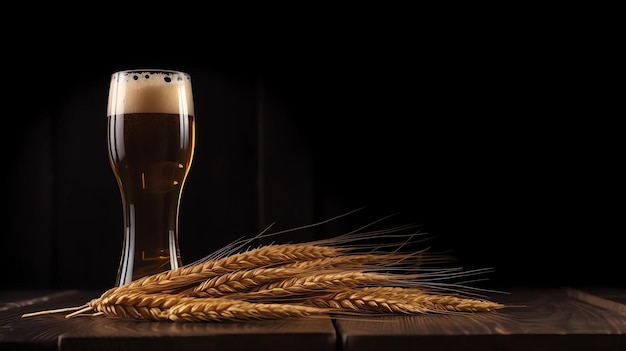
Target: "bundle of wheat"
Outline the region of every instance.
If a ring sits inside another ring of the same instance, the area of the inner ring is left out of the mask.
[[[364,232],[360,230],[328,239],[304,243],[270,244],[254,248],[243,249],[255,240],[268,235],[262,233],[253,238],[240,240],[201,260],[177,269],[148,276],[118,287],[110,289],[82,306],[25,314],[24,317],[50,313],[69,312],[67,318],[88,314],[153,321],[244,321],[266,319],[330,316],[337,318],[358,315],[405,315],[429,313],[465,313],[496,311],[505,305],[480,297],[481,289],[472,289],[467,282],[456,282],[456,279],[488,273],[490,269],[466,271],[460,268],[446,268],[432,265],[449,262],[450,257],[425,250],[406,252],[401,251],[418,233],[404,233],[415,226],[403,226],[384,230]],[[402,238],[399,243],[388,244],[383,247],[355,243],[380,238]]]

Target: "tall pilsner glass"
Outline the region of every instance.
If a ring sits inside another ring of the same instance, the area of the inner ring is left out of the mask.
[[[142,277],[178,268],[182,264],[178,239],[178,226],[179,210],[183,187],[191,165],[195,144],[194,109],[190,74],[169,70],[142,69],[114,72],[111,78],[107,110],[108,126],[107,133],[110,164],[117,180],[122,200],[124,230],[122,251],[116,286],[120,286]]]

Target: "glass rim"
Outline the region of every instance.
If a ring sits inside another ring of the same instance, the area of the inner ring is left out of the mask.
[[[153,73],[174,74],[180,74],[188,76],[191,76],[188,72],[180,70],[172,69],[150,68],[138,68],[136,69],[126,69],[118,70],[112,73],[113,75],[118,74],[122,74],[145,73]]]

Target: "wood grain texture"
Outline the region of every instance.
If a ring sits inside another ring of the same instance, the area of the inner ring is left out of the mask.
[[[86,292],[71,291],[49,295],[44,300],[40,295],[36,303],[7,310],[0,315],[0,350],[135,350],[139,349],[160,350],[205,350],[209,349],[230,350],[308,350],[335,350],[336,344],[335,331],[330,318],[320,318],[313,320],[284,320],[236,323],[179,323],[131,321],[123,319],[100,317],[80,317],[65,319],[65,313],[35,316],[26,318],[20,317],[25,313],[45,310],[78,306],[101,294],[96,292]]]
[[[90,321],[88,327],[74,329],[59,335],[59,350],[136,350],[140,349],[155,350],[281,350],[334,350],[336,345],[335,332],[330,319],[250,322],[240,323],[183,323],[149,322],[114,320],[107,318],[97,318]]]
[[[510,291],[508,295],[494,295],[493,299],[511,306],[495,313],[467,315],[429,315],[340,320],[336,322],[337,331],[345,351],[357,350],[486,350],[626,350],[626,318],[619,312],[607,309],[570,297],[564,289],[525,290],[519,289]]]
[[[103,317],[80,317],[66,319],[64,313],[21,318],[24,313],[78,306],[101,294],[97,291],[46,291],[0,292],[0,350],[134,350],[139,349],[162,350],[340,350],[344,351],[359,350],[393,351],[406,350],[592,350],[620,351],[626,350],[626,316],[615,306],[623,306],[626,291],[615,289],[525,289],[511,289],[505,294],[495,294],[489,297],[510,307],[492,313],[404,316],[339,319],[334,321],[327,318],[311,320],[284,320],[238,323],[187,323],[145,322]]]
[[[592,288],[576,288],[566,287],[565,292],[571,297],[594,305],[621,313],[626,316],[626,292],[622,290],[618,290],[609,288],[596,287]]]
[[[54,315],[34,317],[23,320],[21,316],[25,313],[44,310],[62,308],[74,306],[78,303],[84,303],[84,299],[97,292],[86,294],[75,290],[57,291],[4,291],[0,293],[3,308],[0,312],[0,350],[57,350],[58,336],[64,332],[76,328],[81,328],[84,323],[84,319],[66,320],[63,315]]]

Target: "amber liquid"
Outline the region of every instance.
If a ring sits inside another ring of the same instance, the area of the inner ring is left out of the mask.
[[[108,116],[108,127],[109,159],[121,193],[124,217],[124,232],[123,249],[117,281],[118,286],[145,276],[177,268],[182,264],[178,244],[178,215],[183,186],[191,165],[195,144],[194,116],[188,115],[153,113],[140,113]]]

